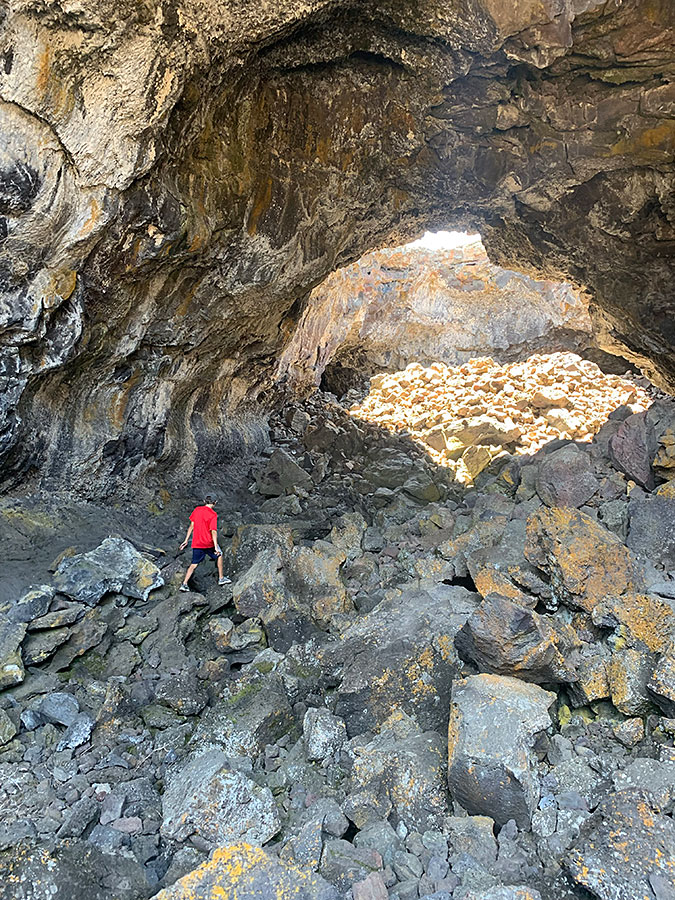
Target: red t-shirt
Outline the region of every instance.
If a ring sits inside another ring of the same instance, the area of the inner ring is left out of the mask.
[[[217,514],[212,508],[205,506],[197,506],[190,516],[190,521],[194,523],[194,527],[192,539],[192,548],[205,549],[214,548],[214,543],[210,530],[217,530]]]

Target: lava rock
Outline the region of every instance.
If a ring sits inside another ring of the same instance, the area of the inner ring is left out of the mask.
[[[635,552],[641,554],[654,564],[662,566],[667,570],[675,569],[675,499],[658,496],[651,496],[643,498],[631,498],[629,505],[629,526],[626,545]]]
[[[261,787],[241,773],[231,769],[228,764],[228,757],[220,750],[210,750],[191,757],[169,773],[165,792],[162,798],[162,818],[161,832],[166,838],[184,841],[194,833],[215,846],[243,838],[251,843],[262,844],[271,839],[280,829],[280,821],[276,805],[269,789]]]
[[[72,725],[76,719],[80,711],[80,706],[75,696],[69,693],[61,692],[55,692],[43,697],[38,706],[38,711],[45,720],[53,723],[68,726]]]
[[[114,894],[115,900],[141,900],[149,895],[150,888],[142,867],[136,860],[122,855],[105,853],[91,843],[65,841],[36,847],[28,843],[21,843],[11,850],[0,854],[0,900],[52,900],[63,897],[69,900],[109,900]]]
[[[339,839],[326,842],[320,868],[321,874],[324,878],[342,891],[346,891],[355,882],[361,881],[370,874],[376,872],[382,868],[382,859],[376,851],[357,848],[345,840]]]
[[[551,720],[548,710],[555,698],[554,694],[513,678],[490,675],[477,675],[453,684],[448,739],[448,779],[452,796],[471,814],[488,815],[501,825],[513,817],[521,828],[528,828],[539,799],[539,790],[532,764],[532,746],[537,735],[551,726]]]
[[[314,486],[310,474],[303,469],[286,451],[280,448],[276,448],[267,462],[256,477],[257,490],[263,495],[273,497],[291,494],[298,490],[309,491]]]
[[[536,487],[537,493],[543,502],[550,507],[570,507],[577,508],[583,505],[598,491],[600,484],[593,472],[589,454],[572,444],[558,449],[546,455],[543,461],[537,467]]]
[[[413,720],[401,712],[395,712],[381,726],[380,733],[368,741],[354,738],[345,750],[351,765],[351,775],[344,810],[349,819],[359,828],[386,818],[396,827],[401,822],[408,830],[423,831],[441,826],[448,809],[448,797],[445,779],[444,750],[442,739],[436,732],[422,733]]]
[[[321,760],[339,750],[347,740],[347,735],[344,721],[338,717],[331,714],[327,708],[310,708],[305,715],[303,722],[303,734],[308,760]]]
[[[95,606],[106,593],[115,591],[132,598],[147,600],[151,591],[163,585],[164,581],[157,566],[139,553],[131,543],[120,538],[106,538],[96,549],[87,553],[66,557],[60,562],[54,577],[58,590],[74,600]]]
[[[401,595],[388,597],[344,632],[339,644],[331,645],[324,651],[327,662],[342,672],[335,712],[344,719],[351,737],[379,727],[397,707],[416,718],[423,729],[444,729],[447,723],[447,709],[443,701],[458,670],[459,663],[453,643],[455,635],[478,604],[479,598],[463,588],[440,585],[430,590],[405,592]]]
[[[675,717],[675,652],[672,650],[660,658],[652,674],[647,687],[654,700],[667,716]]]
[[[14,723],[5,710],[0,709],[0,747],[8,743],[17,733],[17,729]]]
[[[208,861],[156,895],[155,900],[209,900],[216,897],[235,897],[239,900],[338,900],[338,892],[320,876],[312,872],[285,863],[246,843],[236,843],[216,849]]]
[[[493,594],[487,596],[479,607],[472,614],[455,638],[455,645],[462,659],[473,662],[481,671],[513,676],[536,683],[568,683],[577,680],[574,652],[579,643],[573,630],[549,617],[542,616],[505,598]]]
[[[563,864],[573,880],[599,900],[634,900],[638,897],[653,898],[667,898],[675,889],[675,877],[672,870],[672,862],[675,857],[675,822],[654,808],[649,794],[631,788],[609,796],[582,827],[579,836]]]
[[[26,632],[26,624],[21,622],[12,622],[4,617],[0,617],[0,690],[19,684],[24,680],[25,674],[20,648]]]

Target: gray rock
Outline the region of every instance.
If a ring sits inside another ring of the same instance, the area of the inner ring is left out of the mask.
[[[100,804],[94,799],[90,797],[84,797],[75,803],[64,819],[64,821],[57,834],[58,838],[78,838],[82,836],[89,826],[98,819],[100,808]]]
[[[5,618],[0,616],[0,690],[21,683],[25,676],[25,672],[20,650],[20,646],[26,632],[26,624],[21,622],[14,623]]]
[[[309,491],[314,486],[310,474],[303,469],[286,451],[280,448],[276,448],[269,459],[256,478],[258,492],[266,496],[274,497],[293,493],[298,490],[303,491]]]
[[[485,816],[466,816],[464,817],[450,817],[446,823],[446,830],[448,835],[449,859],[454,868],[459,860],[469,858],[478,866],[491,872],[497,859],[498,848],[494,833],[495,823],[492,818]]]
[[[655,897],[652,885],[655,880],[673,890],[675,886],[672,863],[675,858],[675,822],[653,807],[649,794],[635,790],[624,790],[608,797],[582,827],[580,834],[564,863],[565,868],[572,879],[599,900],[634,900],[638,897]]]
[[[208,693],[203,683],[191,672],[182,672],[177,675],[166,678],[160,682],[156,690],[156,696],[159,701],[166,704],[180,714],[185,716],[198,715],[208,703]]]
[[[66,692],[53,692],[41,700],[37,708],[43,719],[54,724],[69,726],[75,721],[80,711],[80,707],[79,703],[74,695]]]
[[[218,897],[242,900],[339,900],[337,891],[320,876],[310,871],[285,863],[266,853],[262,849],[243,843],[225,846],[216,849],[210,859],[169,887],[162,890],[155,896],[155,900],[207,900]]]
[[[387,820],[376,820],[368,823],[358,832],[354,839],[354,843],[356,847],[376,850],[381,856],[385,865],[393,865],[394,854],[403,847],[397,832]]]
[[[14,723],[7,713],[2,709],[0,709],[0,747],[7,743],[16,735],[17,731],[16,727]]]
[[[652,464],[657,444],[655,435],[649,425],[646,412],[640,412],[629,416],[621,423],[616,432],[609,440],[609,451],[612,461],[617,468],[638,484],[650,491],[654,485],[654,476],[652,468]]]
[[[629,504],[629,527],[626,543],[630,549],[645,556],[652,563],[663,566],[668,570],[675,568],[675,499],[657,496],[649,496],[644,498],[632,497]]]
[[[166,789],[162,799],[162,819],[161,832],[166,838],[184,841],[194,833],[215,846],[242,839],[252,844],[263,844],[272,838],[281,828],[276,804],[269,789],[261,787],[240,772],[234,771],[229,767],[227,755],[218,750],[211,750],[188,758],[186,762],[174,768],[168,775]]]
[[[395,713],[381,726],[380,733],[367,743],[362,739],[353,739],[345,750],[351,763],[351,776],[344,811],[359,829],[376,820],[388,819],[394,827],[402,823],[410,830],[423,831],[441,826],[448,809],[448,799],[444,768],[444,743],[436,732],[422,733],[413,720],[401,713]]]
[[[95,606],[106,593],[117,592],[129,597],[146,601],[151,591],[163,585],[164,581],[157,566],[137,551],[133,545],[124,539],[111,537],[106,539],[95,549],[87,553],[66,557],[60,562],[54,577],[58,590],[75,600]]]
[[[548,507],[571,507],[578,508],[586,503],[597,491],[600,484],[593,472],[589,454],[572,444],[547,454],[537,468],[536,489],[539,496]]]
[[[661,812],[670,815],[673,811],[675,796],[675,761],[664,761],[648,758],[638,758],[632,762],[623,770],[617,772],[612,776],[615,789],[619,791],[629,788],[637,788],[649,794],[652,805]]]
[[[29,623],[33,620],[44,615],[48,610],[54,596],[55,590],[52,586],[42,585],[38,587],[32,587],[15,603],[4,604],[0,610],[3,616],[6,616],[8,621],[16,623],[20,622]]]
[[[191,741],[191,747],[198,751],[205,748],[214,747],[220,748],[230,757],[245,756],[256,758],[268,744],[272,744],[285,735],[293,732],[295,725],[293,714],[280,677],[274,672],[265,675],[253,670],[243,674],[241,678],[227,684],[218,700],[202,717]]]
[[[0,900],[85,900],[109,900],[113,896],[118,900],[141,900],[149,895],[151,890],[141,865],[133,858],[104,852],[92,843],[64,841],[36,846],[23,842],[11,851],[0,854]]]
[[[415,716],[423,729],[444,730],[447,724],[447,708],[444,701],[460,665],[453,644],[455,635],[478,604],[480,598],[461,587],[440,586],[422,591],[406,591],[400,596],[389,597],[345,631],[340,642],[325,649],[327,662],[342,674],[335,712],[345,720],[349,736],[354,736],[379,727],[396,707]]]
[[[95,726],[95,720],[88,713],[81,712],[68,727],[56,747],[57,752],[68,749],[75,749],[88,741],[92,733]]]
[[[537,683],[571,682],[576,680],[575,649],[580,643],[572,629],[550,617],[540,615],[505,598],[492,594],[486,597],[481,605],[469,618],[455,638],[455,645],[461,657],[476,664],[480,671],[513,676]]]
[[[513,817],[521,828],[528,828],[539,798],[539,788],[532,765],[532,745],[537,734],[550,727],[551,721],[548,710],[555,698],[554,694],[513,678],[490,675],[477,675],[453,684],[448,745],[449,760],[448,779],[452,796],[471,814],[489,815],[501,826]]]
[[[355,882],[363,881],[370,874],[382,868],[382,859],[376,851],[368,849],[360,849],[355,847],[347,841],[339,839],[326,842],[320,868],[321,875],[340,890],[345,891]]]
[[[308,760],[321,760],[339,750],[347,740],[346,726],[343,720],[332,714],[324,707],[308,709],[303,721],[303,734]]]
[[[542,900],[542,895],[536,890],[524,885],[520,886],[510,885],[508,886],[496,887],[488,889],[479,893],[471,891],[464,896],[464,900]]]
[[[671,651],[662,656],[655,667],[647,686],[649,692],[666,715],[675,718],[675,652]]]

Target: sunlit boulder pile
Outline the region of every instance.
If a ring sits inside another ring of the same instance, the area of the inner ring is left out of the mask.
[[[627,378],[603,373],[597,365],[572,353],[555,353],[533,356],[522,362],[500,365],[490,358],[477,358],[455,368],[437,362],[428,367],[413,363],[400,372],[376,375],[371,379],[369,395],[351,408],[352,414],[393,431],[406,432],[422,445],[436,463],[455,469],[458,480],[468,483],[496,457],[505,452],[533,453],[550,441],[560,438],[589,441],[614,409],[626,405],[632,413],[646,409],[651,401],[646,391]]]

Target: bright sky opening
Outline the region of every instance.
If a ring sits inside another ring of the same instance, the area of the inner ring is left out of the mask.
[[[462,247],[480,240],[480,235],[477,233],[469,234],[465,232],[451,231],[440,231],[435,233],[430,232],[426,232],[423,237],[409,244],[408,247],[417,247],[436,250],[441,249],[449,249]]]

